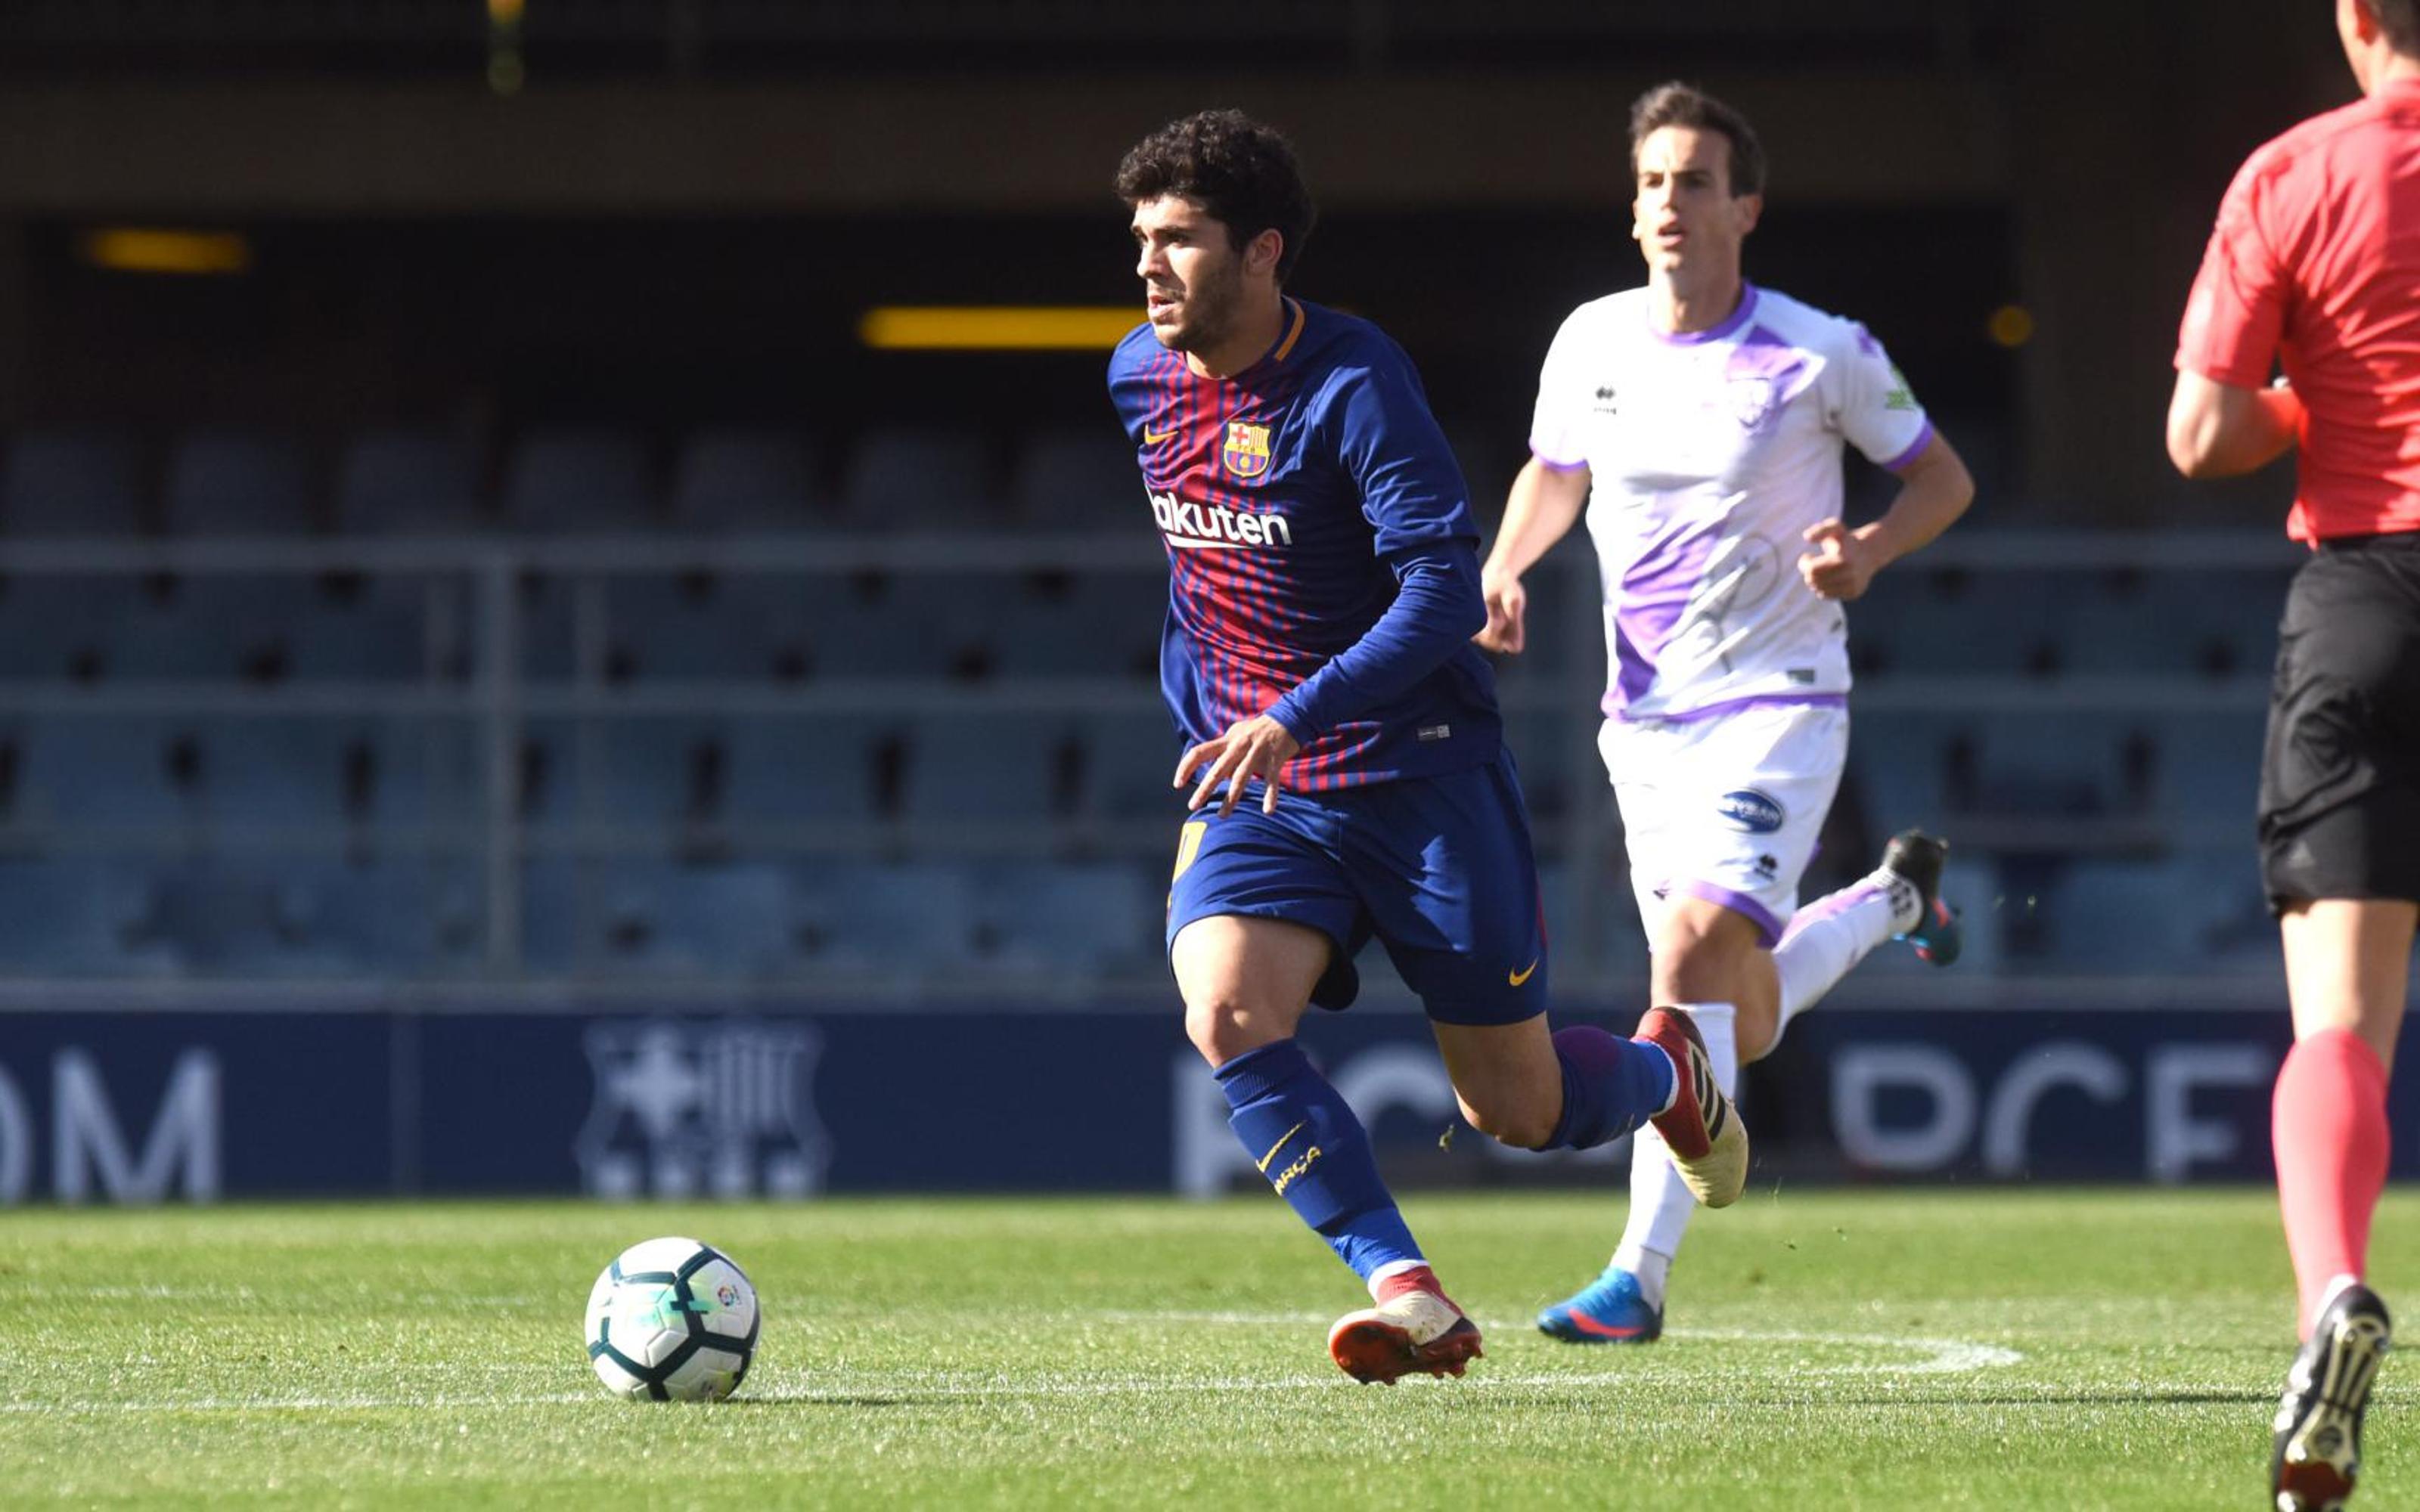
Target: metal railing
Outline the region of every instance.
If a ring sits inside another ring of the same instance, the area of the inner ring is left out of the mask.
[[[10,579],[248,579],[310,583],[340,573],[420,582],[426,589],[422,667],[411,677],[365,680],[197,678],[0,681],[0,717],[31,719],[144,715],[226,719],[352,717],[468,727],[476,791],[437,807],[470,817],[386,837],[429,854],[475,860],[482,877],[483,967],[490,980],[520,980],[522,869],[539,857],[608,858],[665,851],[665,825],[578,807],[568,824],[532,826],[519,807],[522,740],[533,720],[569,722],[575,732],[572,785],[586,791],[597,733],[612,723],[683,717],[996,712],[1003,716],[1156,711],[1157,688],[1134,676],[1092,675],[966,682],[825,675],[791,682],[746,678],[616,682],[609,663],[613,583],[698,574],[797,579],[802,592],[861,575],[1159,574],[1163,557],[1151,540],[1024,534],[703,538],[15,542],[0,547],[0,573]],[[1572,780],[1561,811],[1541,814],[1540,850],[1565,867],[1573,913],[1590,923],[1578,940],[1557,941],[1563,980],[1598,981],[1636,967],[1637,948],[1608,939],[1621,846],[1606,784],[1586,777],[1596,764],[1591,712],[1602,687],[1601,627],[1592,561],[1568,547],[1540,570],[1566,575],[1561,671],[1508,682],[1507,716],[1518,726],[1559,725]],[[2226,680],[1876,678],[1859,687],[1856,708],[2056,713],[2078,709],[2257,712],[2266,679],[2245,674]],[[1921,559],[1928,569],[2088,571],[2118,568],[2273,573],[2295,559],[2281,540],[2234,534],[1973,534],[1945,539]],[[798,857],[886,855],[971,857],[1054,849],[1077,822],[1039,815],[986,825],[919,824],[912,813],[892,819],[776,825],[728,813],[717,841],[728,854]],[[361,839],[359,825],[199,838],[182,829],[100,836],[20,821],[0,830],[0,843],[19,853],[261,851],[284,855],[339,855]],[[543,579],[572,596],[568,676],[534,677],[524,663],[529,633],[523,584]],[[1082,844],[1103,856],[1156,856],[1171,843],[1166,822],[1083,823]],[[2140,843],[2139,821],[2068,820],[2067,844]],[[2035,848],[2062,842],[2060,833],[2030,819],[2009,837]]]

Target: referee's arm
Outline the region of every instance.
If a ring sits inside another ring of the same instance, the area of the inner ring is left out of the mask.
[[[2170,460],[2186,478],[2199,480],[2236,476],[2257,471],[2293,448],[2304,407],[2288,387],[2248,388],[2217,380],[2187,369],[2180,369],[2167,415],[2166,442]]]

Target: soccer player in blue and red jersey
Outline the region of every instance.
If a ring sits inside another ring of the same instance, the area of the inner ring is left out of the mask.
[[[1547,1030],[1545,947],[1526,812],[1495,704],[1490,670],[1467,642],[1484,622],[1473,519],[1461,475],[1405,354],[1373,326],[1283,294],[1315,214],[1287,142],[1232,110],[1174,121],[1137,145],[1118,168],[1116,193],[1130,208],[1148,319],[1120,344],[1109,366],[1110,395],[1135,448],[1171,566],[1162,684],[1183,746],[1173,785],[1191,789],[1169,903],[1168,948],[1192,1041],[1212,1067],[1247,1154],[1295,1211],[1369,1286],[1374,1305],[1342,1318],[1329,1334],[1330,1356],[1359,1381],[1459,1373],[1481,1351],[1478,1329],[1445,1295],[1379,1175],[1364,1130],[1294,1038],[1309,1005],[1343,1009],[1358,991],[1353,957],[1374,936],[1424,1005],[1466,1119],[1504,1143],[1539,1149],[1595,1146],[1652,1119],[1701,1202],[1735,1201],[1745,1181],[1748,1144],[1685,1014],[1650,1012],[1634,1041],[1588,1026]]]
[[[2365,1409],[2392,1336],[2389,1311],[2366,1281],[2372,1214],[2391,1166],[2388,1084],[2409,994],[2411,952],[2420,925],[2420,5],[2413,0],[2335,0],[2338,36],[2364,99],[2306,120],[2254,151],[2226,191],[2182,320],[2166,437],[2171,459],[2190,478],[2251,473],[2293,450],[2299,476],[2287,532],[2314,549],[2288,592],[2272,696],[2257,821],[2264,886],[2278,915],[2295,1042],[2275,1084],[2273,1133],[2282,1215],[2300,1293],[2303,1340],[2273,1426],[2272,1489],[2278,1512],[2340,1507],[2358,1479]]]

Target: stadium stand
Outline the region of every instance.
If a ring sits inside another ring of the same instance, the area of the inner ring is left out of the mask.
[[[649,445],[622,431],[540,429],[507,446],[492,514],[473,452],[434,431],[372,430],[315,452],[270,433],[194,430],[163,448],[154,499],[138,440],[103,432],[29,432],[1,447],[0,676],[0,900],[25,900],[8,925],[20,974],[248,976],[520,974],[944,982],[974,976],[1157,978],[1165,858],[1183,802],[1169,781],[1179,748],[1155,686],[1165,591],[1124,442],[1092,431],[1042,431],[1016,448],[996,498],[988,442],[970,433],[893,429],[859,437],[829,493],[818,446],[794,432],[709,425],[674,442],[660,499]],[[1850,607],[1861,680],[1838,844],[1863,846],[1909,823],[1960,837],[1959,887],[1989,900],[1968,933],[1971,973],[2267,968],[2275,948],[2250,881],[2211,869],[2247,834],[2281,563],[2242,540],[2208,548],[2219,569],[2095,548],[2070,568],[2056,547],[1978,534]],[[1573,548],[1530,579],[1531,651],[1496,668],[1538,836],[1560,980],[1584,985],[1642,971],[1645,961],[1593,744],[1597,614],[1590,553]],[[519,891],[501,915],[485,881],[500,855]],[[501,682],[488,654],[506,632],[518,652]],[[516,934],[490,949],[489,919],[519,918]]]
[[[840,517],[848,530],[927,532],[974,528],[996,520],[1000,512],[994,501],[989,462],[982,439],[962,432],[926,429],[876,429],[863,437],[850,455],[840,496]]]
[[[503,519],[508,529],[530,535],[610,533],[646,531],[658,523],[652,472],[644,444],[634,437],[600,430],[543,431],[527,439],[513,453],[504,482]]]
[[[475,464],[468,451],[439,434],[406,430],[381,430],[360,435],[345,447],[337,467],[334,492],[334,525],[340,534],[376,537],[466,535],[488,525],[479,506],[480,492]]]
[[[29,433],[13,439],[0,463],[0,522],[10,535],[30,538],[127,539],[142,532],[143,453],[131,438],[107,432]]]
[[[299,444],[284,439],[252,434],[204,431],[186,436],[171,452],[163,491],[163,532],[171,536],[299,536],[315,532],[314,509],[305,456]]]
[[[672,524],[681,531],[713,533],[803,532],[826,524],[816,481],[817,458],[805,440],[782,433],[721,428],[699,432],[684,444],[675,466],[670,503]]]

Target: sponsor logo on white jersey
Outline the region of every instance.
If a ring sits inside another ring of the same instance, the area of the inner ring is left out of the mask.
[[[1171,547],[1189,549],[1233,549],[1240,547],[1292,547],[1290,521],[1282,515],[1184,500],[1171,492],[1154,491],[1149,495],[1156,522]]]

